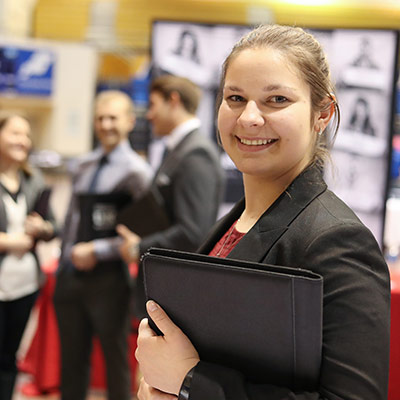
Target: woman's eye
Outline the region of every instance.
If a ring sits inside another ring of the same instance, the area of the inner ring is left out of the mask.
[[[227,98],[230,101],[235,102],[239,102],[244,101],[244,98],[242,96],[238,95],[232,95]]]
[[[275,96],[271,98],[271,101],[275,103],[284,103],[289,100],[286,97],[278,95],[279,96]]]

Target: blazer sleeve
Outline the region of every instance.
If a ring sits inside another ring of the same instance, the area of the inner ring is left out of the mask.
[[[323,350],[319,386],[315,392],[293,392],[288,388],[269,385],[257,385],[246,382],[239,372],[217,365],[200,362],[195,368],[190,390],[190,400],[212,399],[217,400],[344,400],[386,400],[388,383],[390,332],[390,281],[387,266],[372,234],[358,222],[330,227],[318,234],[307,246],[304,253],[304,266],[309,265],[313,270],[322,274],[324,279],[323,332]]]
[[[179,166],[178,170],[174,176],[172,182],[172,199],[173,203],[172,210],[173,224],[165,230],[142,238],[140,249],[141,253],[152,247],[172,248],[180,250],[195,251],[208,231],[215,222],[219,203],[222,184],[222,173],[219,168],[204,149],[199,149],[188,154]]]
[[[35,202],[31,205],[36,204],[42,194],[43,190],[47,188],[42,174],[39,170],[34,170],[33,174],[31,179],[32,179],[31,185],[26,188],[26,190],[30,191],[34,194],[33,198]],[[57,236],[58,236],[59,232],[59,228],[55,218],[51,203],[48,206],[47,214],[44,219],[52,225],[53,231],[53,235],[43,238],[38,238],[41,240],[48,241],[52,239]]]

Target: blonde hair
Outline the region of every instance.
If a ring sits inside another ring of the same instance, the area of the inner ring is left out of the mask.
[[[96,106],[101,103],[107,102],[115,100],[120,100],[125,103],[127,113],[134,116],[135,113],[134,104],[131,98],[125,93],[121,91],[117,90],[104,90],[106,91],[101,91],[96,97],[95,106]]]
[[[323,166],[327,158],[329,158],[329,150],[332,146],[338,130],[340,119],[340,111],[336,99],[334,86],[331,80],[329,66],[324,52],[321,45],[312,35],[297,27],[277,25],[262,25],[252,31],[243,37],[233,48],[231,52],[225,60],[222,67],[222,75],[219,93],[219,98],[218,105],[222,100],[222,93],[225,82],[227,70],[231,62],[243,51],[249,49],[257,49],[270,48],[276,50],[287,57],[292,64],[297,68],[300,75],[309,86],[311,91],[311,105],[313,113],[326,109],[333,104],[335,111],[335,116],[333,124],[329,125],[321,134],[316,134],[313,152],[312,163],[316,163]],[[327,105],[326,99],[330,100]]]

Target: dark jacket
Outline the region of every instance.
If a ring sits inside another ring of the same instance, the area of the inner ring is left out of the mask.
[[[337,400],[386,400],[389,368],[390,304],[390,282],[388,269],[375,238],[344,203],[328,190],[318,169],[312,166],[296,178],[288,188],[264,214],[227,257],[237,259],[309,269],[323,276],[324,281],[323,312],[323,352],[319,386],[316,392],[292,392],[287,388],[270,385],[255,385],[245,381],[239,372],[216,365],[201,362],[196,366],[190,390],[190,400],[281,400],[285,399],[310,400],[322,399]],[[216,243],[243,211],[245,203],[242,199],[229,214],[219,221],[199,251],[208,254]]]

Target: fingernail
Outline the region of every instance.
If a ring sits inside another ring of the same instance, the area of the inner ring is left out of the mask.
[[[153,301],[149,300],[151,301],[148,301],[147,306],[149,311],[152,312],[156,311],[158,307],[157,308],[157,304]]]

